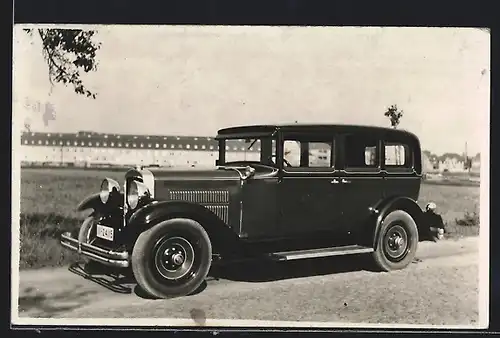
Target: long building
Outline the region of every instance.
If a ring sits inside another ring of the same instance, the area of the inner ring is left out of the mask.
[[[21,161],[25,164],[41,164],[66,166],[70,165],[81,166],[111,165],[124,166],[146,165],[171,166],[210,166],[215,164],[219,148],[218,143],[213,137],[141,135],[107,134],[90,132],[64,133],[54,133],[24,132],[21,136]],[[227,160],[258,159],[260,147],[258,142],[248,150],[248,145],[241,141],[231,139],[226,146],[228,151]]]

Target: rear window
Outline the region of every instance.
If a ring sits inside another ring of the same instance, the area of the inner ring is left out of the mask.
[[[409,149],[408,145],[401,143],[385,143],[385,166],[390,168],[391,167],[402,167],[407,168],[412,166],[411,161]]]

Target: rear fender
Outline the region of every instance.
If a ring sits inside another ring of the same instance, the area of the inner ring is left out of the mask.
[[[420,235],[425,226],[424,221],[424,215],[422,210],[415,200],[407,197],[396,196],[383,200],[379,205],[374,208],[376,220],[375,221],[375,226],[373,234],[373,247],[376,249],[377,238],[379,234],[381,227],[386,216],[390,213],[395,210],[402,210],[406,212],[411,215],[415,222],[417,226],[419,233],[419,237],[422,238]]]
[[[124,229],[129,249],[133,247],[138,236],[143,232],[149,229],[160,222],[174,218],[187,218],[197,221],[206,230],[211,241],[214,252],[221,253],[233,250],[238,238],[234,232],[216,215],[202,205],[181,201],[161,201],[163,202],[154,201],[133,213]]]

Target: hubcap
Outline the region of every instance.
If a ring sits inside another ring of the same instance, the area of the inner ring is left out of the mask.
[[[169,238],[164,238],[159,241],[154,252],[154,265],[158,273],[164,278],[171,280],[175,280],[184,277],[189,272],[193,265],[195,254],[192,246],[189,241],[182,237],[173,237]]]
[[[408,250],[408,235],[406,231],[402,226],[398,225],[394,225],[388,230],[386,234],[385,247],[385,251],[389,259],[396,261],[401,260],[407,254]]]

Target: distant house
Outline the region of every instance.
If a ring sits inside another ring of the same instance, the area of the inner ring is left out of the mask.
[[[477,153],[472,159],[471,168],[471,172],[480,172],[481,162],[481,158],[480,153]]]

